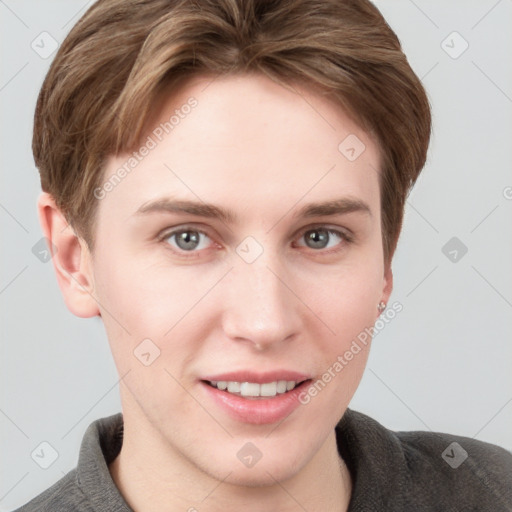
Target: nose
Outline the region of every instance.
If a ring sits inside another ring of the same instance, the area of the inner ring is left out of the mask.
[[[300,302],[293,296],[293,279],[276,261],[262,256],[253,263],[247,263],[242,260],[236,263],[224,285],[226,301],[223,311],[223,334],[233,341],[249,343],[256,350],[261,351],[290,340],[300,332],[301,323],[300,308]]]

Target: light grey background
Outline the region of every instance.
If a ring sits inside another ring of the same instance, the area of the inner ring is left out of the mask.
[[[414,0],[378,0],[377,4],[400,38],[414,70],[423,79],[433,106],[434,132],[427,165],[409,199],[402,236],[394,262],[395,287],[391,302],[400,301],[405,309],[376,336],[365,376],[350,406],[397,430],[427,430],[451,432],[491,442],[512,450],[512,140],[512,0]],[[0,77],[1,141],[0,221],[2,236],[0,275],[1,341],[1,391],[0,414],[1,441],[0,510],[12,510],[48,487],[76,465],[81,438],[91,421],[120,411],[118,379],[100,319],[77,319],[66,309],[58,288],[51,262],[41,263],[31,251],[42,236],[36,213],[36,200],[41,187],[30,149],[33,111],[38,92],[53,56],[43,60],[30,46],[44,30],[60,42],[91,2],[64,0],[56,1],[0,0],[1,73]],[[60,454],[48,469],[42,469],[30,455],[45,440]],[[469,249],[456,263],[443,254],[442,247],[455,236]],[[470,45],[459,57],[465,41]]]

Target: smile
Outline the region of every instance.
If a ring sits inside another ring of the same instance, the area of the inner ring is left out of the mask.
[[[277,395],[286,393],[292,390],[302,382],[298,381],[293,381],[280,380],[264,383],[228,381],[206,381],[209,385],[222,391],[225,391],[232,394],[244,397],[273,397]]]

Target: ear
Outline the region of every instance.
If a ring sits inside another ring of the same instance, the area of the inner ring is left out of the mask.
[[[393,275],[391,267],[391,262],[385,268],[383,279],[383,288],[380,300],[387,304],[388,304],[393,288]],[[380,316],[381,313],[377,313],[377,317]]]
[[[94,297],[94,284],[92,272],[92,259],[86,243],[78,237],[61,212],[57,207],[53,198],[50,194],[44,192],[39,196],[37,204],[39,219],[43,233],[47,240],[58,282],[66,305],[71,312],[79,317],[86,318],[100,315],[97,302]]]

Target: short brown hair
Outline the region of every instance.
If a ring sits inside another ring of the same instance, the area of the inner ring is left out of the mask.
[[[75,25],[62,44],[43,83],[36,106],[33,137],[33,153],[40,172],[42,189],[51,194],[67,220],[93,251],[97,200],[93,192],[101,183],[106,156],[134,149],[159,93],[189,77],[200,74],[262,73],[282,84],[300,83],[330,92],[339,105],[356,120],[363,129],[375,136],[381,150],[380,189],[382,208],[382,236],[385,262],[390,263],[401,229],[406,198],[425,163],[431,129],[430,105],[422,84],[409,65],[397,37],[374,5],[364,0],[98,0]]]

